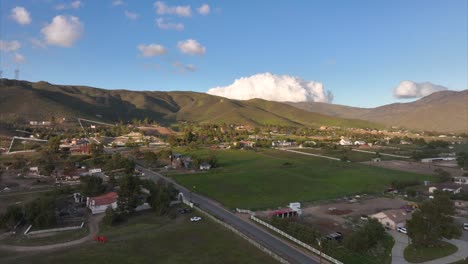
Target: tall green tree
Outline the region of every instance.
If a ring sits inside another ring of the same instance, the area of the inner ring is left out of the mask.
[[[88,176],[84,177],[80,177],[80,181],[81,185],[80,187],[81,191],[82,194],[86,196],[95,196],[100,194],[104,192],[105,188],[102,178],[95,176]]]
[[[454,204],[450,199],[448,194],[441,192],[435,194],[434,199],[423,202],[419,209],[414,212],[411,219],[407,221],[408,234],[415,246],[422,247],[437,246],[442,238],[449,239],[457,238],[461,236],[461,229],[455,222],[453,217],[456,213]]]
[[[117,204],[118,202],[118,208],[120,212],[127,215],[133,213],[135,209],[141,202],[139,198],[140,192],[140,183],[139,178],[129,174],[128,174],[121,178],[119,182],[118,199]]]

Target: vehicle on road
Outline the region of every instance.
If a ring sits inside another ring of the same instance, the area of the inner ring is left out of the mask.
[[[191,217],[190,220],[192,222],[197,222],[203,219],[200,217]]]
[[[397,231],[404,234],[407,234],[407,229],[404,227],[397,227]]]
[[[463,229],[466,231],[468,231],[468,223],[464,223],[463,225]]]

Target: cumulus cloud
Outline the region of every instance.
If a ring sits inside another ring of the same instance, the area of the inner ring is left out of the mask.
[[[173,63],[173,65],[179,72],[183,73],[188,72],[192,72],[196,71],[196,67],[192,64],[184,64],[178,61],[177,61]]]
[[[15,53],[13,58],[16,63],[20,64],[26,62],[26,58],[21,54],[17,53]]]
[[[283,102],[287,101],[292,102],[320,102],[331,103],[333,99],[333,96],[331,92],[325,90],[322,83],[314,81],[307,81],[300,78],[288,75],[277,75],[269,73],[263,73],[237,79],[230,85],[223,87],[217,87],[209,89],[207,93],[232,99],[247,100],[255,98],[259,98],[267,100]]]
[[[55,6],[55,9],[58,10],[73,9],[77,9],[81,7],[82,6],[82,2],[78,0],[76,1],[74,1],[69,4],[60,4]]]
[[[35,38],[31,38],[33,39],[30,39],[31,43],[34,48],[39,48],[43,49],[47,47],[46,43],[43,40]]]
[[[153,4],[156,8],[156,13],[160,15],[166,15],[164,14],[171,15],[176,15],[184,17],[190,17],[192,13],[191,7],[189,5],[185,6],[169,6],[165,4],[165,3],[161,1],[158,1]]]
[[[182,53],[192,55],[204,55],[206,51],[206,48],[203,46],[197,41],[193,39],[187,39],[189,40],[179,41],[177,46]]]
[[[21,48],[21,46],[20,42],[16,40],[10,41],[6,41],[0,40],[0,50],[6,52],[16,51],[17,50]]]
[[[134,12],[132,12],[125,10],[124,13],[126,17],[132,20],[135,20],[139,18],[139,14]]]
[[[202,15],[207,15],[209,14],[211,10],[209,5],[208,4],[204,4],[198,8],[197,9],[198,13]]]
[[[23,25],[30,24],[32,20],[29,12],[23,7],[21,7],[17,6],[11,10],[11,18],[19,24]]]
[[[114,0],[112,3],[113,6],[119,6],[124,4],[125,3],[121,0]]]
[[[162,18],[158,18],[157,20],[156,18],[156,25],[158,28],[167,30],[171,30],[171,29],[180,31],[184,29],[184,24],[180,23],[174,23],[167,21]]]
[[[443,86],[434,84],[429,82],[425,82],[419,83],[407,80],[401,82],[394,90],[394,95],[396,98],[403,99],[420,98],[431,94],[439,91],[448,90],[448,88]]]
[[[143,44],[141,44],[137,46],[137,49],[141,52],[141,56],[146,57],[152,57],[162,55],[167,53],[167,51],[165,47],[161,45],[157,44],[151,44],[147,45]]]
[[[84,31],[84,26],[77,17],[73,16],[66,16],[60,15],[54,17],[51,23],[44,26],[41,31],[47,44],[54,45],[64,47],[70,47],[80,38]]]

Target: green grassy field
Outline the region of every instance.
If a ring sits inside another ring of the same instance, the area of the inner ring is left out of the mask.
[[[357,164],[330,160],[277,150],[264,150],[260,152],[228,150],[216,152],[221,167],[205,173],[178,175],[172,175],[178,182],[189,188],[195,188],[199,192],[217,200],[231,208],[247,208],[251,209],[274,208],[296,201],[307,202],[335,198],[358,193],[381,193],[394,180],[433,180],[433,177]],[[200,150],[193,153],[198,156],[207,155],[207,150]]]
[[[156,263],[160,264],[189,263],[275,263],[274,260],[244,240],[225,228],[205,218],[199,222],[191,223],[188,218],[194,215],[180,215],[174,220],[164,217],[155,216],[151,211],[142,215],[134,217],[124,224],[116,227],[104,228],[100,234],[106,236],[110,242],[103,245],[93,241],[73,250],[26,255],[22,257],[13,258],[10,253],[6,253],[2,261],[2,252],[0,252],[0,260],[1,264],[12,263],[45,263],[49,264],[60,263],[74,264],[79,263]]]
[[[345,156],[352,162],[358,162],[371,161],[372,159],[377,157],[377,155],[375,154],[353,151],[350,149],[335,149],[337,150],[331,149],[310,149],[305,148],[301,149],[293,149],[296,151],[321,155],[332,157],[339,158],[341,159],[344,155]],[[385,156],[381,156],[382,161],[383,160],[395,160],[400,158]],[[373,151],[375,150],[371,150],[369,151]]]
[[[417,248],[412,245],[410,245],[404,249],[404,258],[408,261],[414,263],[420,263],[440,258],[450,255],[456,252],[458,249],[456,246],[447,242],[442,242],[441,241],[442,245],[438,247],[424,248]]]

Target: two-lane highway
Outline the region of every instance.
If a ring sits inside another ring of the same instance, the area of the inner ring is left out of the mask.
[[[265,231],[260,227],[253,223],[242,220],[239,217],[227,210],[217,203],[207,198],[195,193],[190,193],[188,189],[178,184],[172,180],[156,172],[144,168],[138,165],[137,168],[145,173],[151,180],[156,181],[160,179],[173,183],[176,188],[188,199],[191,195],[192,202],[197,203],[200,208],[235,228],[237,230],[285,259],[291,263],[319,263],[308,255],[299,250],[269,233]]]

